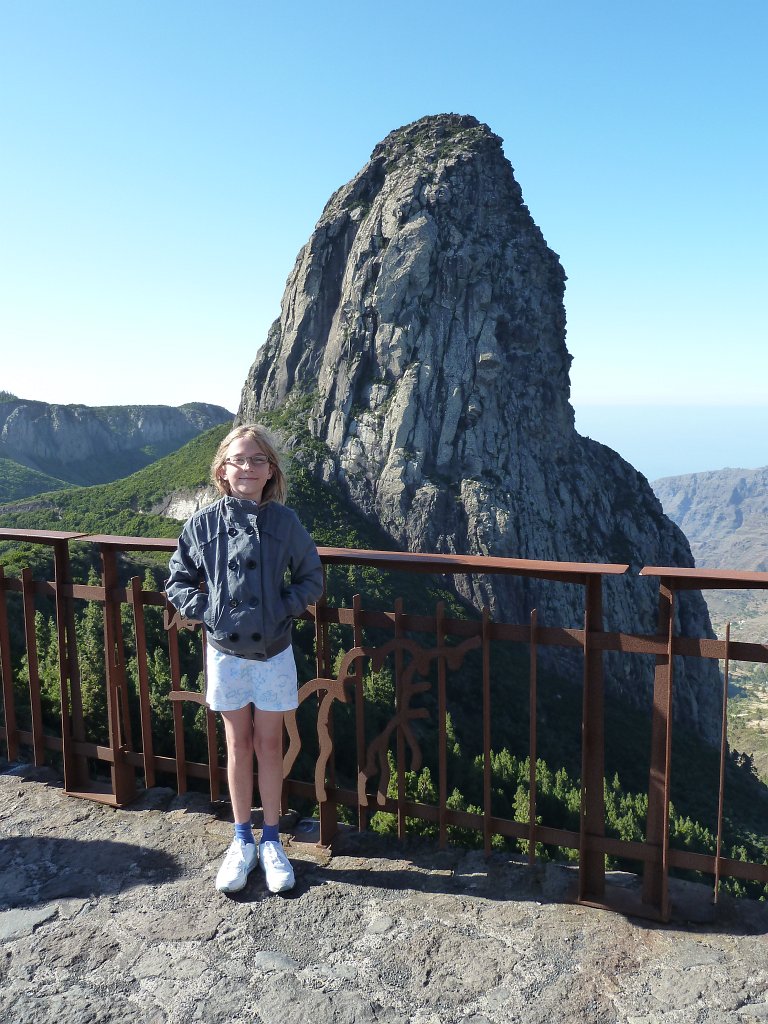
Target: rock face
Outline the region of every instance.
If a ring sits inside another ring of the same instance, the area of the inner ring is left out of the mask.
[[[3,806],[0,905],[0,947],[3,955],[0,1018],[6,1024],[153,1024],[181,1022],[291,1024],[570,1024],[574,1022],[743,1024],[764,1021],[768,987],[765,965],[766,904],[721,894],[716,909],[705,885],[670,879],[675,925],[659,928],[618,913],[599,912],[572,903],[575,871],[559,863],[526,864],[496,850],[491,857],[453,845],[438,851],[424,843],[399,845],[369,832],[339,838],[330,849],[285,837],[298,883],[290,898],[270,898],[261,871],[254,871],[237,899],[223,898],[214,888],[214,877],[231,837],[231,823],[215,818],[203,794],[149,788],[131,809],[119,810],[65,796],[50,769],[16,769],[5,775],[0,761],[0,800]],[[615,872],[608,881],[638,891],[632,876]],[[245,994],[258,1013],[242,1010]]]
[[[768,571],[768,538],[765,527],[768,517],[768,466],[757,469],[727,469],[663,478],[652,485],[667,514],[686,532],[699,565],[764,572]]]
[[[185,490],[173,492],[165,496],[163,500],[159,502],[150,509],[151,514],[159,515],[178,520],[183,522],[200,509],[215,500],[218,496],[218,492],[212,484],[203,488]]]
[[[654,481],[652,485],[665,511],[686,533],[698,566],[768,573],[768,466],[756,469],[726,469],[669,477]],[[726,622],[731,624],[731,637],[737,640],[764,643],[768,640],[768,590],[714,591],[707,591],[707,602],[711,616],[721,636],[725,634]],[[757,683],[761,693],[764,673],[750,663],[743,662],[732,665],[730,677],[740,685]],[[755,720],[763,717],[761,701],[756,707]]]
[[[132,472],[173,451],[203,431],[232,418],[232,414],[218,406],[196,403],[176,407],[162,406],[127,406],[91,407],[80,405],[56,405],[40,402],[14,399],[0,402],[0,455],[30,468],[78,484],[91,484],[109,481]]]
[[[238,419],[244,421],[275,409],[302,409],[312,435],[327,449],[318,470],[408,550],[489,554],[540,559],[692,565],[684,534],[665,517],[647,481],[613,451],[576,433],[569,398],[569,354],[565,344],[564,271],[533,221],[497,136],[471,116],[442,115],[423,119],[389,134],[356,177],[332,196],[288,280],[281,311],[246,379]],[[583,625],[582,595],[563,585],[536,586],[498,577],[474,577],[456,581],[463,594],[507,620],[525,620],[534,603],[543,624]],[[677,675],[679,709],[708,737],[717,736],[718,681],[716,666],[701,665]],[[607,627],[656,631],[654,585],[634,579],[613,585],[605,600]],[[652,666],[646,661],[611,668],[614,679],[631,693],[648,693]],[[697,594],[680,606],[683,629],[708,634],[707,608]]]

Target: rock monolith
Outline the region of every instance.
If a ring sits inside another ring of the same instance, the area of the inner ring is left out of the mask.
[[[487,554],[536,559],[687,566],[694,564],[684,534],[665,516],[646,479],[614,451],[576,433],[570,395],[563,268],[532,219],[499,138],[473,117],[450,114],[426,117],[393,132],[375,148],[367,165],[331,197],[288,279],[280,313],[247,376],[238,419],[257,419],[261,412],[294,408],[325,449],[316,469],[406,550]],[[456,579],[462,594],[508,621],[525,621],[535,603],[540,624],[582,626],[583,600],[579,588],[558,584],[540,586],[505,577],[477,576]],[[681,664],[675,679],[679,713],[711,740],[719,736],[719,684],[716,664]],[[606,628],[656,631],[656,587],[634,576],[608,587],[605,599]],[[635,699],[649,694],[653,659],[610,661],[613,682]],[[699,594],[688,594],[679,606],[679,626],[698,635],[712,635],[706,606]]]

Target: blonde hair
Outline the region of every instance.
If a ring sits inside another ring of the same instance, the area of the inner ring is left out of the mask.
[[[272,500],[284,503],[287,493],[287,481],[280,463],[280,456],[273,437],[260,424],[243,424],[232,429],[220,443],[211,465],[211,480],[221,495],[232,495],[226,479],[221,479],[220,472],[226,461],[227,451],[232,442],[247,436],[258,445],[269,460],[272,470],[272,475],[266,482],[262,495],[262,504]]]

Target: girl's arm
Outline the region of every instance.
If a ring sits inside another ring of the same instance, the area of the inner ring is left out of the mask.
[[[314,541],[304,528],[297,522],[290,565],[291,583],[283,588],[282,595],[288,614],[295,618],[300,616],[310,604],[314,603],[323,593],[323,569]]]
[[[179,540],[177,548],[169,562],[170,575],[165,586],[166,596],[170,602],[180,613],[185,618],[197,621],[202,621],[208,602],[208,595],[199,590],[199,584],[205,579],[200,566],[195,556],[195,548],[185,528]]]

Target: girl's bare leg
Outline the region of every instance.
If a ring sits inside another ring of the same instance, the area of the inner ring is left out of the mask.
[[[248,706],[233,712],[221,712],[224,723],[227,749],[227,780],[235,823],[244,823],[250,821],[253,797],[253,773],[254,731],[251,707]]]
[[[276,825],[279,821],[283,776],[283,730],[284,716],[282,712],[268,712],[255,709],[253,716],[253,745],[258,763],[258,782],[265,824]]]

